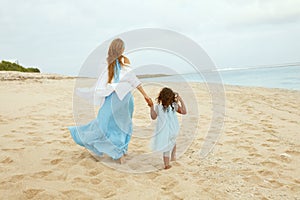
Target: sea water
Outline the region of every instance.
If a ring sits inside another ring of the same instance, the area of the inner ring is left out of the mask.
[[[161,77],[150,78],[146,78],[142,81],[151,82],[206,82],[219,83],[231,85],[248,86],[262,87],[271,88],[277,88],[293,90],[300,90],[300,66],[286,66],[284,67],[261,67],[253,68],[233,69],[235,68],[227,69],[221,69],[214,71],[205,71],[196,73],[184,74],[180,74]]]

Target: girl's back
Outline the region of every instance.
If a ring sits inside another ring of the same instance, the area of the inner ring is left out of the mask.
[[[155,106],[155,110],[157,114],[157,121],[154,138],[153,144],[152,146],[153,150],[158,151],[169,151],[174,145],[176,141],[176,136],[178,135],[179,129],[179,124],[178,119],[176,114],[177,108],[177,103],[172,103],[174,104],[165,109],[164,108],[161,104],[159,104]]]

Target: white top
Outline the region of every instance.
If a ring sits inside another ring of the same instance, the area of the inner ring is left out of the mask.
[[[114,83],[113,84],[114,80],[110,81],[113,83],[107,83],[108,81],[108,70],[106,69],[99,77],[95,86],[91,88],[79,88],[76,90],[76,94],[81,97],[88,100],[88,101],[94,105],[99,105],[100,107],[103,105],[105,98],[115,91],[120,100],[121,100],[130,92],[141,84],[141,82],[132,71],[129,67],[125,66],[122,66],[120,72],[119,82],[118,83]]]

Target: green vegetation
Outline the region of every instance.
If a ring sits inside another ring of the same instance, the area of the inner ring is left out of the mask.
[[[22,66],[15,63],[13,63],[6,61],[2,61],[0,64],[0,71],[12,71],[29,72],[35,72],[40,73],[40,70],[37,68],[28,68],[22,67]]]

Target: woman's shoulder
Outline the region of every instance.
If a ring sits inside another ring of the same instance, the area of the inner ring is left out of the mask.
[[[123,75],[128,74],[129,74],[130,71],[131,73],[132,69],[130,66],[126,65],[124,65],[123,67],[122,65],[121,72]]]

